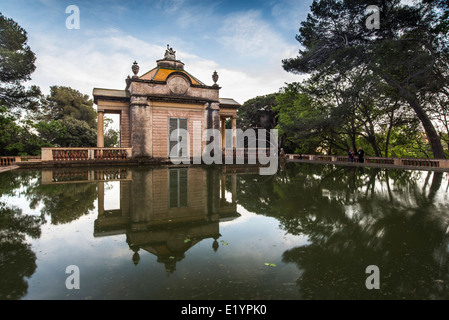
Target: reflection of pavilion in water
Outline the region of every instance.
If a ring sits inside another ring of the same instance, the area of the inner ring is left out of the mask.
[[[98,237],[121,234],[126,234],[129,247],[134,253],[132,259],[136,265],[140,259],[139,251],[144,250],[157,256],[159,262],[164,263],[167,271],[171,273],[176,269],[176,263],[184,258],[187,251],[196,244],[205,239],[214,239],[212,247],[214,251],[218,250],[219,222],[235,219],[240,216],[236,211],[236,195],[237,177],[236,173],[223,173],[217,169],[207,169],[199,167],[166,167],[150,169],[120,169],[98,170],[86,169],[75,171],[53,171],[43,172],[43,183],[92,182],[97,182],[98,190],[98,217],[95,222],[94,231],[94,236]],[[119,181],[120,196],[120,209],[105,210],[105,184],[109,181]],[[226,184],[230,185],[230,198],[226,200]]]

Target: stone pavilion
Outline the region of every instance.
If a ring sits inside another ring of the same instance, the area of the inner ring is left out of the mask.
[[[126,79],[126,88],[122,90],[94,88],[93,92],[94,102],[97,106],[98,120],[97,147],[104,147],[104,114],[118,114],[120,118],[120,148],[132,147],[132,154],[134,158],[156,158],[165,159],[169,158],[170,151],[177,143],[169,140],[171,132],[177,129],[185,129],[189,132],[190,146],[195,138],[191,132],[202,132],[206,129],[216,129],[222,132],[222,146],[230,146],[230,141],[226,142],[225,127],[226,120],[231,119],[233,147],[235,148],[237,110],[241,105],[233,99],[220,97],[220,87],[217,83],[218,75],[215,71],[211,77],[215,84],[207,85],[186,71],[184,63],[176,59],[176,52],[167,45],[164,58],[156,61],[156,67],[139,76],[139,67],[136,61],[132,67],[133,76]],[[193,157],[193,148],[189,148],[190,157]],[[202,151],[206,142],[202,141]]]

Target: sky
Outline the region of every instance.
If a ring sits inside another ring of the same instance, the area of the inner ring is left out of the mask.
[[[156,60],[163,58],[167,44],[175,50],[177,59],[185,63],[185,69],[207,85],[213,85],[212,75],[215,70],[219,73],[220,97],[233,98],[241,104],[251,98],[276,92],[287,83],[303,80],[303,76],[288,73],[282,69],[282,60],[297,56],[300,46],[295,37],[302,21],[306,19],[312,0],[261,0],[257,1],[171,0],[149,0],[145,1],[131,0],[90,1],[78,0],[0,0],[0,12],[5,16],[14,20],[27,31],[29,45],[36,56],[36,69],[27,85],[38,85],[44,94],[48,94],[50,86],[57,85],[71,87],[91,96],[94,88],[125,89],[125,77],[132,75],[131,66],[137,60],[142,75],[156,66]],[[73,11],[65,12],[70,4],[79,7],[79,29],[68,29],[65,21],[74,22],[71,18]]]

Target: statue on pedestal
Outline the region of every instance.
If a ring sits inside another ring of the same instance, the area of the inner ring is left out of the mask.
[[[167,43],[167,49],[164,56],[164,59],[169,60],[176,60],[176,50],[175,52],[172,48],[171,49]]]

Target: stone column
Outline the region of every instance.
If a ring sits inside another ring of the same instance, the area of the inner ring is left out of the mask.
[[[235,149],[236,149],[237,142],[236,139],[236,118],[234,115],[232,118],[232,148]]]
[[[133,155],[133,157],[144,157],[151,158],[153,155],[152,151],[153,147],[152,134],[152,113],[151,106],[147,102],[146,97],[131,97],[130,114],[130,122],[132,127],[131,138],[131,144]]]
[[[122,110],[121,109],[120,116],[120,147],[124,148],[125,147],[130,147],[131,143],[130,142],[131,137],[130,136],[130,126],[129,107],[128,109]]]
[[[212,128],[218,130],[219,128],[219,104],[218,102],[216,103],[211,103],[210,106],[212,110]]]
[[[98,183],[97,181],[98,199],[98,216],[102,216],[104,213],[104,181],[99,181]]]
[[[137,170],[133,172],[133,178],[130,184],[130,205],[129,203],[130,217],[133,231],[143,230],[147,230],[148,222],[155,221],[154,212],[154,193],[159,192],[159,197],[162,196],[168,192],[168,188],[161,187],[153,189],[155,177],[157,182],[157,173],[162,174],[160,170],[156,170],[156,174],[153,174],[155,170],[151,169],[152,170]],[[167,171],[161,170],[164,174]],[[160,186],[160,183],[156,185]]]
[[[232,203],[234,204],[236,203],[237,189],[237,175],[235,172],[231,177],[231,185],[232,199]]]
[[[225,118],[221,118],[221,135],[222,145],[222,149],[225,150],[226,148],[226,137],[225,132],[226,124],[226,120]]]
[[[206,107],[206,117],[207,129],[215,129],[219,130],[220,129],[219,108],[219,103],[209,103]]]
[[[207,170],[208,179],[207,177],[208,207],[208,214],[211,215],[219,214],[220,192],[220,179],[218,170],[214,169],[209,169],[210,170]]]
[[[97,133],[97,147],[102,148],[104,147],[104,110],[98,110],[98,114]]]
[[[121,180],[120,183],[120,205],[122,216],[123,217],[130,217],[131,209],[130,211],[131,197],[131,184],[132,180],[130,181]],[[131,173],[128,170],[127,173]]]
[[[219,107],[219,103],[209,103],[206,109],[207,116],[206,120],[207,128],[208,129],[220,130],[220,124]],[[217,141],[204,141],[203,153],[205,149],[210,143],[214,143],[215,146],[214,149],[218,149]]]
[[[226,177],[223,173],[221,176],[220,182],[221,192],[220,198],[223,202],[225,200],[226,196]]]

